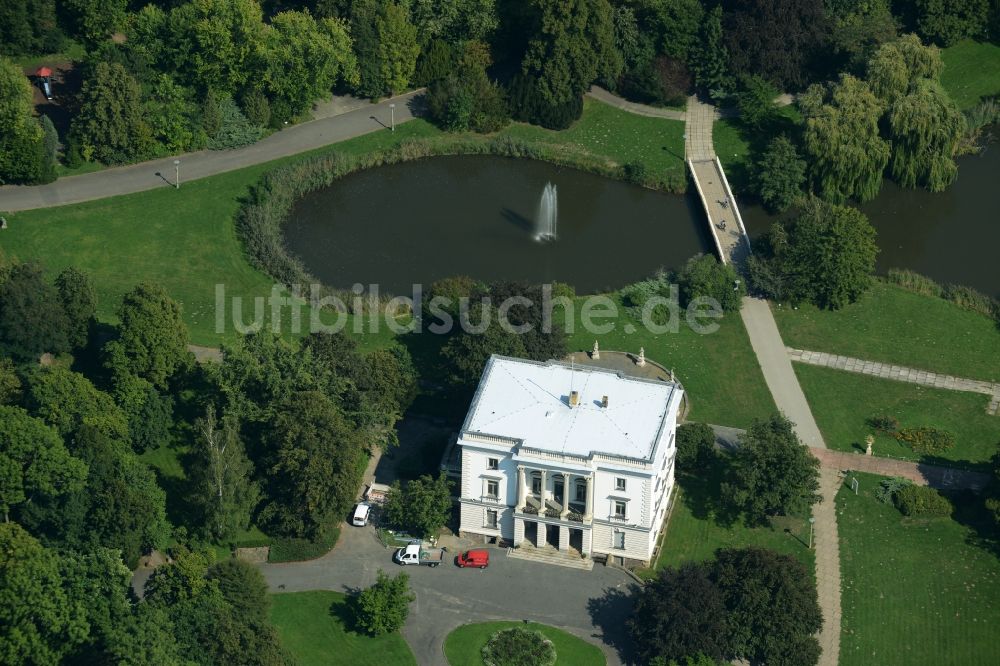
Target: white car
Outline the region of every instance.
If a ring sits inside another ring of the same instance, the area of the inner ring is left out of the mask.
[[[359,503],[356,507],[352,519],[352,524],[355,526],[363,526],[367,525],[371,507],[366,503]]]

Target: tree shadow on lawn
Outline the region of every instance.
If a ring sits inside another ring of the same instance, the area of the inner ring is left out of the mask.
[[[344,590],[345,598],[332,603],[329,609],[329,615],[333,618],[340,622],[344,629],[345,633],[350,633],[367,636],[368,634],[357,625],[357,617],[356,600],[361,591],[361,588],[347,588]]]
[[[966,537],[966,544],[988,551],[1000,559],[1000,530],[989,511],[984,506],[985,496],[969,490],[964,490],[947,493],[955,508],[951,518],[956,522],[970,529]]]
[[[638,585],[633,584],[625,588],[607,588],[602,596],[589,599],[587,605],[588,612],[594,625],[601,628],[602,635],[594,634],[593,637],[601,640],[615,649],[623,663],[634,663],[634,646],[628,635],[625,620],[631,616],[636,596],[640,589]]]
[[[695,519],[702,520],[711,520],[721,527],[731,527],[739,518],[739,512],[724,505],[721,500],[721,486],[725,478],[729,465],[728,454],[721,453],[716,455],[715,459],[706,469],[689,473],[678,473],[677,480],[683,492],[681,497]]]

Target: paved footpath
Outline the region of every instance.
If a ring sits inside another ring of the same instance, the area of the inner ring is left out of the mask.
[[[415,98],[423,92],[419,90],[345,113],[300,124],[275,133],[256,143],[239,149],[218,151],[202,151],[59,179],[51,184],[35,186],[0,186],[0,211],[10,212],[83,202],[107,197],[172,186],[175,172],[173,160],[180,160],[181,188],[186,180],[195,180],[293,155],[376,131],[387,131],[390,124],[390,104],[395,104],[395,122],[400,125],[413,117]]]
[[[997,414],[1000,403],[1000,384],[946,375],[923,370],[862,359],[820,352],[787,348],[787,353],[791,360],[808,364],[837,369],[935,388],[980,393],[991,397],[987,410],[991,414]]]
[[[604,103],[636,115],[684,121],[686,118],[686,112],[678,110],[661,108],[633,102],[620,97],[597,85],[592,85],[586,95]]]

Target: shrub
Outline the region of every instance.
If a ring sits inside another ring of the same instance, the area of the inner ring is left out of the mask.
[[[969,287],[958,285],[946,285],[945,290],[945,298],[964,309],[994,318],[1000,309],[995,299],[979,291]]]
[[[894,477],[881,480],[878,487],[874,490],[874,497],[879,501],[885,504],[890,504],[895,502],[895,497],[898,492],[908,486],[913,484],[911,480],[901,477]]]
[[[898,431],[895,436],[897,440],[909,446],[916,453],[935,455],[943,453],[954,446],[954,436],[949,432],[931,427],[904,428]]]
[[[689,306],[694,299],[701,298],[714,299],[724,311],[732,312],[740,310],[742,297],[745,292],[745,283],[741,280],[732,264],[723,264],[713,255],[698,255],[688,260],[677,276],[682,306]]]
[[[502,630],[493,635],[482,649],[483,662],[487,666],[552,666],[556,660],[556,653],[553,643],[540,632],[518,627]]]
[[[528,75],[519,75],[512,80],[509,89],[510,108],[513,110],[515,119],[538,125],[548,129],[557,130],[567,129],[573,122],[581,117],[583,110],[583,95],[575,96],[566,103],[553,105],[544,99],[538,88],[536,79]]]
[[[371,587],[362,591],[355,600],[355,617],[358,627],[375,637],[396,631],[402,627],[408,615],[410,603],[415,599],[415,595],[409,590],[409,575],[403,572],[392,578],[380,569],[377,575],[377,582]]]
[[[686,423],[678,427],[676,438],[677,445],[676,462],[681,471],[698,471],[707,468],[716,456],[715,447],[715,434],[711,427],[704,423]]]
[[[933,488],[911,484],[900,489],[895,496],[895,502],[897,507],[904,516],[943,517],[951,515],[953,508],[950,501]]]
[[[207,144],[209,148],[215,150],[230,149],[252,144],[259,140],[264,135],[264,129],[249,121],[230,96],[218,100],[218,130],[210,136]]]
[[[890,283],[912,292],[919,294],[939,297],[943,297],[945,292],[944,288],[932,279],[910,270],[900,269],[890,269],[887,273],[886,279]]]
[[[268,126],[272,118],[272,113],[270,104],[267,98],[260,91],[252,90],[243,96],[241,101],[242,105],[243,113],[248,121],[255,126],[263,128]]]
[[[290,537],[274,538],[269,541],[270,548],[268,561],[272,563],[303,561],[314,559],[327,553],[334,547],[338,539],[340,531],[338,527],[333,527],[322,530],[314,542],[307,539]]]
[[[647,172],[645,164],[639,161],[632,161],[623,165],[622,170],[622,176],[623,180],[636,185],[644,185],[647,177]]]
[[[868,425],[876,430],[876,431],[891,435],[895,434],[899,429],[900,423],[895,417],[888,415],[875,415],[866,420]]]

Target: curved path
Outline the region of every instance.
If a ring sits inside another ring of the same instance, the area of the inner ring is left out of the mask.
[[[252,145],[232,150],[196,152],[59,179],[51,184],[34,186],[0,186],[0,211],[9,212],[76,203],[174,185],[174,159],[180,160],[181,187],[188,180],[194,180],[294,155],[375,131],[389,131],[391,111],[390,104],[395,104],[395,124],[401,124],[413,118],[415,98],[422,93],[421,89],[341,114],[296,125],[275,133]]]
[[[638,115],[684,121],[687,117],[686,111],[662,108],[633,102],[624,99],[597,85],[592,85],[586,95],[604,103],[628,112]]]
[[[411,588],[417,594],[402,632],[420,665],[435,666],[445,663],[443,648],[445,636],[461,624],[497,620],[531,620],[563,629],[601,648],[610,666],[622,665],[624,658],[616,649],[624,644],[624,620],[631,605],[626,595],[634,582],[624,571],[611,567],[597,566],[589,572],[509,558],[503,549],[491,549],[491,564],[486,570],[460,569],[448,563],[437,568],[417,567],[400,568],[391,561],[391,550],[385,549],[375,536],[372,527],[360,528],[344,526],[336,547],[321,558],[305,562],[258,565],[273,593],[323,589],[349,593],[374,584],[379,568],[393,575],[405,570],[410,576]]]

